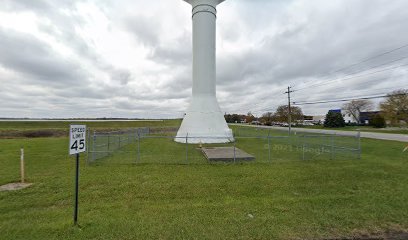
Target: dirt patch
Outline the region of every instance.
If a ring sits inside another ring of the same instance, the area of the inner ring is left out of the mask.
[[[21,131],[16,130],[12,130],[0,131],[0,138],[6,139],[15,138],[29,138],[50,137],[55,137],[68,136],[68,132],[67,130],[49,129],[41,129],[37,130],[19,130]]]
[[[408,238],[408,232],[406,231],[394,230],[390,230],[382,233],[368,234],[363,234],[351,237],[335,238],[325,238],[321,240],[407,240]]]
[[[32,185],[32,183],[10,183],[8,184],[7,184],[0,186],[0,191],[14,191],[23,189],[28,187]]]

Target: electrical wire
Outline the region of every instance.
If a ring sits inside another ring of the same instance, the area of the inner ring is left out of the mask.
[[[369,92],[380,91],[382,92],[387,90],[387,92],[393,92],[397,90],[404,89],[408,89],[408,86],[398,86],[400,87],[396,87],[378,88],[374,89],[358,90],[352,90],[347,92],[350,93],[357,92],[360,94],[364,92]],[[306,102],[310,100],[304,99],[300,99],[296,101],[299,102]],[[381,93],[369,93],[369,95],[379,95],[383,93]],[[350,96],[345,96],[341,98],[350,98]],[[319,95],[314,95],[317,96],[321,96]]]
[[[346,81],[351,79],[358,78],[366,76],[368,76],[383,72],[395,69],[406,66],[408,66],[408,63],[388,68],[379,70],[377,71],[366,73],[351,77],[345,78],[336,79],[332,80],[322,83],[318,83],[304,87],[299,89],[293,90],[294,92],[306,89],[312,87],[318,87],[330,84],[337,81]],[[369,68],[368,70],[370,70]]]
[[[332,71],[329,73],[323,76],[324,77],[326,77],[338,72],[345,70],[369,61],[377,58],[391,53],[404,48],[408,47],[408,44],[405,44],[401,46],[390,50],[376,55],[375,56],[364,59],[358,62],[345,67],[343,67],[334,71]],[[312,81],[314,80],[312,80],[304,82],[304,84]],[[302,90],[300,89],[299,89],[297,90]]]
[[[354,100],[364,100],[380,98],[388,97],[393,96],[398,96],[407,95],[406,93],[402,93],[400,94],[386,94],[375,96],[360,97],[356,97],[345,99],[324,100],[320,101],[310,102],[294,102],[291,104],[296,105],[307,105],[320,104],[327,103],[340,102],[344,102]]]
[[[381,53],[372,57],[370,57],[366,59],[361,60],[361,61],[350,65],[346,67],[341,68],[335,71],[331,72],[331,74],[336,73],[360,64],[363,63],[367,62],[374,59],[388,54],[394,52],[403,48],[408,47],[408,44],[406,44],[404,45],[391,50],[387,51],[383,53]]]

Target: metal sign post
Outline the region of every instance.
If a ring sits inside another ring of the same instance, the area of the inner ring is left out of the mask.
[[[78,215],[78,200],[79,182],[79,153],[77,153],[76,156],[76,168],[75,173],[76,171],[75,178],[75,193],[74,210],[74,225],[77,225]]]
[[[70,133],[69,150],[69,154],[72,155],[76,155],[75,179],[75,191],[74,212],[74,225],[77,225],[78,219],[78,203],[79,181],[79,156],[81,152],[85,152],[86,150],[86,125],[70,125]]]

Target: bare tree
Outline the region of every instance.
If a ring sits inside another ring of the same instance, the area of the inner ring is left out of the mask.
[[[245,115],[245,119],[246,123],[250,123],[255,120],[255,118],[251,112],[248,112],[246,116]]]
[[[261,121],[266,125],[271,125],[274,120],[274,113],[272,112],[267,112],[263,114],[262,113]]]
[[[353,100],[343,105],[342,109],[346,111],[346,113],[351,114],[353,117],[357,122],[358,123],[360,123],[360,121],[359,117],[361,112],[370,110],[373,108],[373,104],[371,101],[367,100]]]

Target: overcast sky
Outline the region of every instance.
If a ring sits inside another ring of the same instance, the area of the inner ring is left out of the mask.
[[[191,6],[180,0],[48,0],[2,0],[0,6],[0,117],[125,117],[156,118],[182,117],[191,96],[192,76],[192,41]],[[246,113],[250,111],[259,116],[264,112],[274,110],[279,105],[287,103],[287,96],[283,94],[288,85],[300,90],[292,94],[294,102],[334,99],[377,94],[408,87],[408,65],[408,50],[408,46],[355,66],[343,68],[379,54],[408,44],[408,1],[404,0],[227,0],[218,6],[217,33],[217,96],[222,110],[229,113]],[[341,107],[342,103],[301,106],[305,114],[325,114],[328,109]]]

